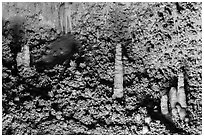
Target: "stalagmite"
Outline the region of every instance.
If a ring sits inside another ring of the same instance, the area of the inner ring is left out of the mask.
[[[28,77],[32,74],[29,73],[31,72],[30,65],[30,54],[29,47],[28,45],[24,45],[22,48],[21,52],[18,53],[16,58],[17,64],[17,66],[19,73],[22,77]]]
[[[121,44],[117,44],[116,46],[116,50],[115,65],[115,70],[114,85],[114,93],[112,97],[114,99],[118,98],[122,98],[123,96],[123,71],[122,56],[122,49]]]
[[[180,117],[181,120],[185,120],[185,118],[187,114],[186,113],[186,109],[181,107],[180,104],[177,104],[176,107],[178,111],[178,113]]]
[[[181,71],[178,75],[178,85],[177,90],[178,88],[177,96],[178,102],[181,106],[182,108],[186,108],[187,107],[186,100],[186,96],[184,88],[184,76],[182,72]]]
[[[160,103],[161,108],[161,112],[164,116],[165,115],[169,114],[168,105],[168,96],[166,94],[162,96],[161,99],[161,105]]]
[[[169,92],[169,99],[171,110],[171,112],[173,116],[177,116],[177,111],[176,107],[177,99],[177,91],[175,87],[171,87],[171,88]]]
[[[178,105],[177,107],[179,115],[182,121],[183,120],[184,120],[186,116],[186,110],[187,106],[186,101],[186,96],[184,88],[184,74],[181,72],[179,72],[178,75],[178,85],[177,89],[178,87],[177,98],[178,102],[180,105],[180,106]]]

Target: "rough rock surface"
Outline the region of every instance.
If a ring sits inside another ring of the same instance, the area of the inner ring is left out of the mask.
[[[36,71],[35,61],[41,58],[45,48],[60,35],[57,29],[44,15],[48,14],[50,18],[52,17],[55,23],[57,16],[55,3],[11,3],[3,5],[3,14],[13,15],[18,12],[22,12],[26,15],[25,32],[26,39],[20,39],[20,45],[25,45],[25,41],[29,44],[29,48],[32,61],[30,66],[32,77],[26,78],[13,73],[16,59],[12,34],[7,29],[3,29],[2,44],[2,133],[13,135],[19,134],[24,135],[29,134],[36,135],[53,134],[51,135],[90,134],[116,135],[141,134],[161,135],[172,134],[189,134],[193,135],[202,133],[202,44],[202,35],[201,14],[202,4],[197,2],[167,3],[159,3],[73,3],[72,14],[73,36],[82,43],[84,49],[83,54],[86,59],[80,63],[80,69],[76,67],[77,52],[68,66],[57,64],[52,67],[41,72]],[[182,62],[184,67],[184,87],[186,94],[186,102],[187,106],[186,111],[189,120],[183,121],[166,117],[161,113],[160,107],[161,96],[164,90],[173,87],[177,87],[178,79],[178,62]],[[120,42],[127,51],[123,53],[123,68],[124,72],[123,79],[123,98],[119,100],[112,100],[114,84],[115,45]],[[151,117],[151,122],[147,122],[146,117]],[[63,76],[59,81],[59,76],[63,71]],[[49,5],[55,5],[52,9],[45,6],[53,7]]]

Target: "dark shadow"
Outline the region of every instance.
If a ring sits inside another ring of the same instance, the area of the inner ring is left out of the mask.
[[[164,124],[165,125],[167,130],[170,130],[170,133],[176,133],[184,135],[188,135],[191,134],[186,131],[176,126],[176,125],[171,118],[171,115],[163,115],[161,112],[160,107],[161,109],[160,105],[160,101],[156,100],[156,101],[151,98],[145,98],[141,105],[142,106],[147,108],[148,115],[149,114],[153,121],[154,120],[160,120],[162,124]]]

